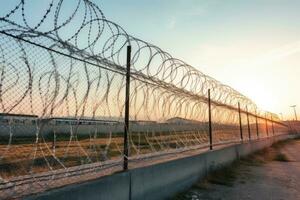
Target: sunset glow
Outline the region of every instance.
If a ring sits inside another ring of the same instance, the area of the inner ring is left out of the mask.
[[[300,29],[299,12],[300,2],[292,0],[284,1],[259,0],[249,1],[216,1],[174,0],[171,5],[166,1],[155,0],[150,2],[134,0],[129,3],[121,1],[107,1],[101,2],[106,11],[106,15],[110,18],[127,27],[129,32],[133,32],[137,36],[160,46],[179,58],[184,60],[201,71],[231,86],[252,99],[263,109],[271,111],[278,114],[283,113],[285,119],[292,119],[294,115],[290,105],[298,104],[300,100],[299,86],[300,62],[299,58],[300,52]],[[297,109],[300,114],[300,103]]]

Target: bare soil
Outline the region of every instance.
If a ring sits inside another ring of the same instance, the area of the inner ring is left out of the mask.
[[[180,194],[173,198],[177,200],[185,200],[190,199],[195,200],[199,199],[212,200],[236,200],[241,199],[252,200],[286,200],[296,200],[300,199],[300,139],[295,140],[290,140],[278,143],[269,148],[263,150],[248,157],[235,162],[230,166],[212,174],[203,181],[198,183],[185,193]]]

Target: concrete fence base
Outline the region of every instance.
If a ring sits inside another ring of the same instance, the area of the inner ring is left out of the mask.
[[[149,200],[156,199],[165,199],[185,190],[204,177],[209,173],[227,165],[231,163],[235,160],[248,155],[254,152],[270,146],[274,143],[278,141],[296,137],[299,135],[281,135],[275,137],[263,139],[235,145],[216,150],[210,151],[197,155],[179,159],[141,168],[135,169],[101,178],[100,179],[84,183],[66,186],[62,188],[56,189],[40,194],[24,198],[30,200],[34,199],[43,200],[53,199],[58,200],[100,200],[111,200],[125,200],[130,199],[134,200],[143,199]]]

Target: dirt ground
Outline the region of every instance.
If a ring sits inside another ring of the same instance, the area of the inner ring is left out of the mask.
[[[205,179],[205,180],[198,183],[185,193],[179,194],[172,199],[181,200],[186,200],[190,199],[195,200],[199,199],[212,200],[236,200],[240,199],[253,200],[296,200],[300,199],[300,139],[296,139],[278,143],[267,149],[265,149],[257,153],[239,161],[234,162],[231,166],[216,172]]]

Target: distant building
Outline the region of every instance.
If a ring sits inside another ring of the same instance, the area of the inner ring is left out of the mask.
[[[19,114],[1,113],[0,114],[0,123],[3,124],[13,123],[16,124],[28,124],[32,123],[36,121],[38,117],[37,115],[33,115]]]
[[[88,125],[105,124],[108,125],[117,124],[121,123],[118,121],[108,120],[104,120],[88,118],[79,118],[79,119],[72,117],[56,117],[52,118],[47,118],[42,120],[49,121],[50,121],[51,124],[60,125]]]
[[[179,117],[173,117],[175,118],[171,118],[167,120],[166,119],[166,123],[179,124],[198,124],[202,122],[200,122],[195,120],[191,120]]]
[[[129,122],[131,123],[141,125],[146,125],[157,124],[157,122],[156,121],[144,120],[133,120]]]

